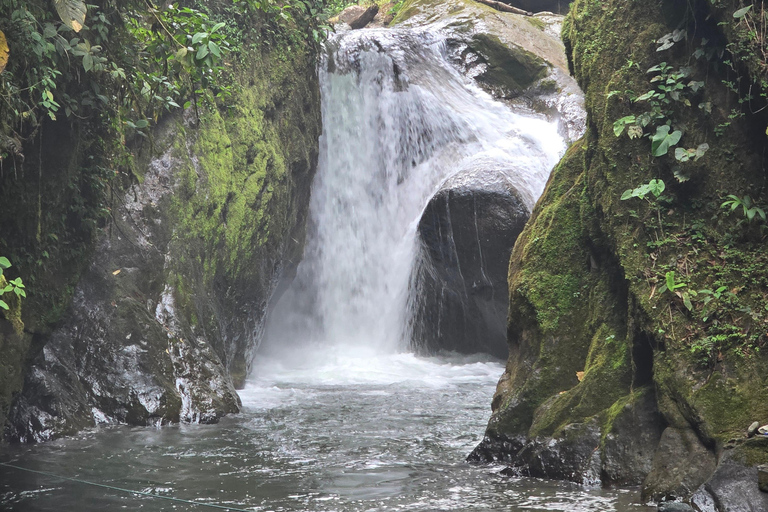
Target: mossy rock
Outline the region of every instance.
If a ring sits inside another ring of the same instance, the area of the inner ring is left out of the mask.
[[[755,419],[768,417],[765,395],[768,357],[762,350],[767,335],[753,330],[754,322],[766,322],[763,292],[768,281],[762,246],[755,231],[720,213],[722,199],[728,192],[739,196],[759,190],[766,180],[761,163],[754,158],[765,150],[766,139],[751,136],[764,128],[759,119],[748,116],[729,120],[729,98],[717,70],[703,61],[691,61],[689,48],[681,44],[660,53],[656,41],[684,23],[684,2],[660,5],[636,2],[576,0],[565,22],[563,34],[571,69],[585,92],[588,116],[586,137],[574,145],[556,170],[515,247],[510,264],[509,361],[494,398],[494,409],[484,442],[486,458],[514,460],[516,451],[532,438],[557,440],[567,426],[587,424],[590,417],[606,419],[599,427],[605,440],[613,408],[638,388],[653,383],[661,420],[647,424],[647,430],[666,424],[691,431],[714,460],[731,441],[743,439],[746,427]],[[711,113],[683,106],[675,110],[673,124],[686,127],[681,144],[688,148],[708,141],[711,150],[697,163],[681,168],[691,179],[679,182],[673,177],[677,163],[672,154],[654,159],[647,139],[614,135],[614,122],[627,114],[641,114],[645,105],[630,101],[633,94],[653,88],[646,70],[664,60],[674,67],[691,66],[690,78],[706,83],[694,100],[712,105]],[[687,290],[713,290],[725,284],[730,297],[709,315],[701,298],[694,297],[690,308],[676,294],[660,291],[668,271],[675,271]],[[639,200],[621,200],[622,193],[654,178],[662,178],[668,187],[658,209]],[[724,18],[700,16],[688,20],[689,39],[697,42],[703,33],[716,34]],[[682,458],[669,463],[680,471],[686,463]],[[694,13],[706,12],[706,2],[699,2]],[[615,473],[606,483],[625,478]],[[729,122],[727,132],[717,128]]]

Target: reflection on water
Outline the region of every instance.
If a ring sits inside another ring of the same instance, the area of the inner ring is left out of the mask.
[[[501,466],[473,467],[463,459],[480,439],[490,411],[486,408],[502,368],[500,361],[451,357],[422,358],[407,354],[371,357],[325,353],[323,358],[305,348],[302,357],[263,361],[255,371],[256,376],[242,393],[244,412],[214,425],[187,425],[159,428],[109,427],[42,445],[4,447],[0,453],[0,461],[110,485],[164,495],[258,511],[481,510],[531,511],[640,511],[635,492],[586,490],[571,484],[500,476]],[[0,509],[12,511],[80,511],[129,510],[157,511],[213,509],[136,496],[20,472],[0,466]]]

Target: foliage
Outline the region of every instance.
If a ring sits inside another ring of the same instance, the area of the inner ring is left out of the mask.
[[[648,194],[652,194],[657,199],[664,191],[666,187],[664,181],[660,179],[651,179],[648,184],[644,184],[634,189],[628,189],[624,191],[621,197],[621,200],[626,200],[632,198],[636,198],[645,199]]]
[[[721,204],[722,208],[726,209],[730,208],[730,213],[741,207],[745,218],[750,222],[754,220],[758,215],[766,223],[766,214],[764,210],[754,204],[750,196],[746,195],[741,198],[732,194],[727,196],[728,199]]]
[[[14,293],[19,298],[25,298],[26,296],[25,286],[23,283],[21,277],[7,281],[5,286],[0,291],[0,297],[6,294]],[[12,266],[7,257],[0,257],[0,277],[3,277],[4,271]],[[9,310],[10,308],[8,304],[5,300],[0,299],[0,309]]]

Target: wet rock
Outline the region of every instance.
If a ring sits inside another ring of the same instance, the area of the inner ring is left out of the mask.
[[[530,12],[537,13],[546,11],[559,14],[564,14],[568,12],[570,4],[572,0],[510,0],[505,3]]]
[[[359,29],[364,27],[374,20],[375,17],[379,10],[379,6],[375,4],[367,7],[358,5],[353,5],[343,10],[338,16],[338,21],[345,23],[353,29]]]
[[[707,481],[714,472],[717,466],[717,460],[714,454],[703,445],[694,431],[689,428],[668,427],[664,430],[654,456],[651,470],[643,484],[642,493],[644,501],[658,501],[664,499],[689,499],[700,485]]]
[[[663,422],[656,403],[655,395],[652,389],[637,390],[637,399],[626,404],[613,420],[602,442],[602,465],[601,472],[603,483],[611,485],[640,485],[652,468],[654,453],[663,432]]]
[[[416,296],[417,312],[413,337],[415,345],[426,350],[445,349],[468,353],[484,352],[503,357],[507,356],[505,329],[508,303],[507,270],[509,254],[529,215],[528,209],[513,184],[512,171],[475,169],[460,173],[448,180],[429,202],[419,222],[418,230],[422,256],[416,276]]]
[[[759,422],[755,421],[748,427],[747,432],[747,437],[752,437],[756,434],[757,434],[759,427]]]
[[[658,512],[694,512],[694,509],[689,505],[685,503],[670,501],[660,503],[657,508]]]
[[[768,510],[768,494],[761,492],[759,485],[759,471],[757,467],[751,467],[743,464],[739,459],[726,452],[714,475],[703,487],[704,491],[709,494],[717,505],[718,511],[737,512],[755,512]]]
[[[560,121],[563,133],[569,141],[574,141],[584,133],[583,95],[569,73],[563,45],[559,37],[562,15],[545,15],[530,17],[497,11],[487,6],[467,0],[447,0],[437,5],[428,0],[410,0],[401,8],[391,25],[410,27],[429,22],[445,37],[449,56],[456,67],[496,98],[524,107]]]
[[[765,464],[757,466],[758,476],[758,484],[760,491],[768,493],[768,465]]]

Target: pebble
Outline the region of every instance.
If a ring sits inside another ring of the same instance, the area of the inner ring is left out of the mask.
[[[748,427],[747,432],[747,436],[749,437],[753,437],[758,431],[760,425],[759,422],[755,421]]]

